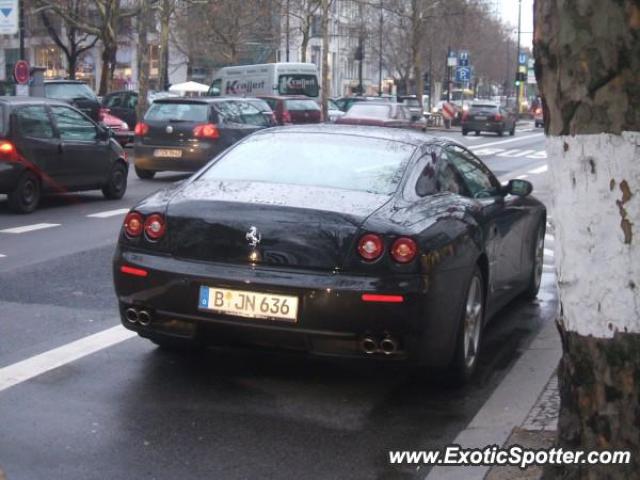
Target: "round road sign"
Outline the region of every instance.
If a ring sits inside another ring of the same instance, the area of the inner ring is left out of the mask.
[[[30,71],[29,63],[25,60],[20,60],[15,63],[14,69],[14,75],[15,81],[19,84],[23,85],[29,83],[29,69]]]

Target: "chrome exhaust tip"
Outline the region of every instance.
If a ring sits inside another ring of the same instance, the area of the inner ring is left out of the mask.
[[[138,311],[133,308],[128,308],[125,312],[125,317],[129,323],[137,323],[139,320],[139,316]]]
[[[361,348],[364,353],[368,354],[372,354],[376,352],[377,350],[377,345],[375,340],[371,337],[366,336],[368,337],[364,337],[361,341]]]
[[[143,326],[147,326],[151,323],[152,319],[151,314],[147,311],[143,310],[139,312],[138,322]]]
[[[396,353],[398,349],[398,345],[395,339],[388,337],[383,338],[380,343],[380,348],[382,352],[386,355],[390,355]]]

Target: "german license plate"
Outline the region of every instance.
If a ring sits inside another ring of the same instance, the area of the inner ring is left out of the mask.
[[[298,302],[298,297],[256,292],[217,288],[213,287],[201,286],[199,297],[199,308],[220,313],[251,318],[284,320],[293,323],[297,322]]]
[[[474,116],[475,120],[487,120],[487,116]]]
[[[155,149],[154,152],[154,156],[157,157],[169,157],[174,158],[183,156],[182,155],[182,150],[178,149]]]

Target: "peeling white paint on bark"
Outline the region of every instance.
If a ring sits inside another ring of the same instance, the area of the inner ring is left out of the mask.
[[[553,194],[551,212],[556,227],[555,261],[566,330],[602,338],[612,337],[615,331],[640,332],[640,132],[623,132],[622,135],[605,134],[547,137],[546,144],[549,160],[549,177]],[[621,226],[621,209],[625,210],[632,234],[630,243],[625,243],[625,235]],[[631,196],[624,204],[619,205],[623,198],[621,183],[625,179]]]

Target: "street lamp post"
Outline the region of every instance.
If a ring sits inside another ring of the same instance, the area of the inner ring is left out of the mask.
[[[518,0],[518,25],[517,38],[516,61],[516,82],[517,80],[516,89],[516,110],[518,117],[520,113],[521,91],[521,87],[519,79],[520,59],[521,25],[521,12],[522,0]]]
[[[380,4],[379,27],[379,83],[379,88],[378,90],[379,96],[382,96],[383,91],[382,78],[382,59],[383,37],[383,15],[382,0],[381,0]]]

